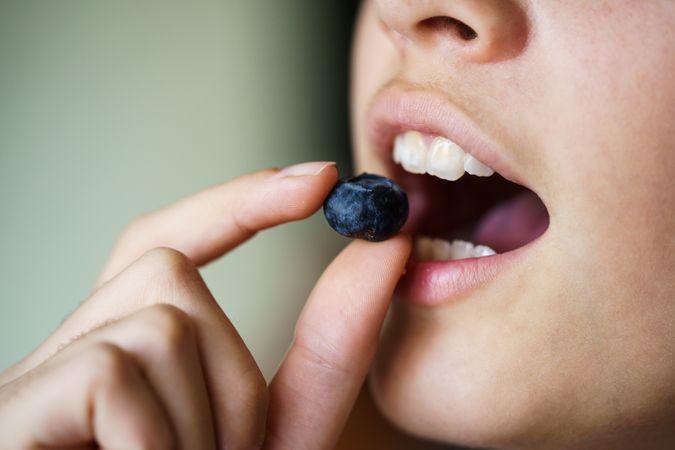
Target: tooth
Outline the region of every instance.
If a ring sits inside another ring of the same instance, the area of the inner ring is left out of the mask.
[[[487,246],[481,245],[479,245],[474,248],[474,257],[478,257],[489,256],[496,254],[494,250]]]
[[[433,244],[431,239],[427,237],[423,236],[417,236],[415,243],[415,256],[418,260],[423,261],[427,261],[432,259],[433,255]]]
[[[464,259],[473,257],[474,245],[470,242],[459,240],[454,240],[451,245],[451,259],[455,260],[460,259]]]
[[[465,152],[455,143],[448,139],[441,137],[436,137],[432,142],[427,156],[426,167],[427,173],[450,181],[454,181],[460,178],[465,172],[464,166]]]
[[[469,154],[466,154],[464,161],[464,168],[466,172],[472,175],[486,177],[491,176],[495,171]]]
[[[449,260],[451,256],[451,244],[443,239],[432,239],[433,260]]]
[[[401,163],[405,170],[411,173],[422,174],[426,173],[426,156],[427,150],[421,133],[414,131],[408,131],[403,136],[401,143],[400,157]]]
[[[400,164],[402,159],[402,154],[404,150],[404,148],[403,135],[398,135],[395,140],[393,158],[396,163]]]

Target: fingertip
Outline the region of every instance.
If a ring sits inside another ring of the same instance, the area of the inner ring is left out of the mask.
[[[378,242],[372,242],[358,239],[353,241],[344,249],[326,271],[333,274],[327,278],[329,282],[343,283],[358,286],[371,295],[376,297],[386,292],[393,291],[396,284],[403,274],[407,262],[410,255],[412,246],[410,237],[403,233],[399,233],[387,240]]]
[[[327,164],[320,172],[319,174],[324,174],[324,176],[329,176],[337,180],[337,179],[339,175],[339,171],[335,162],[330,163],[332,164]]]
[[[322,200],[326,197],[338,180],[338,170],[335,162],[311,162],[288,167],[277,172],[272,179],[278,185],[279,182],[286,186],[295,186],[302,190],[307,190],[310,185],[310,192],[321,193]]]
[[[373,242],[360,239],[355,239],[349,246],[357,248],[359,252],[376,253],[372,257],[382,257],[388,255],[392,255],[389,257],[406,260],[410,254],[412,249],[412,239],[410,235],[406,233],[400,232],[385,241]]]
[[[335,162],[327,162],[314,174],[311,177],[315,183],[318,183],[321,188],[322,194],[322,203],[338,181],[339,176],[339,172]]]
[[[274,218],[273,222],[277,223],[303,219],[308,217],[317,211],[322,205],[336,183],[338,178],[338,171],[334,162],[311,162],[289,168],[305,166],[291,171],[292,175],[282,175],[284,168],[269,179],[270,183],[264,192],[262,201],[258,205],[265,204],[268,215]]]
[[[409,253],[412,249],[412,236],[408,233],[402,232],[398,232],[391,238],[387,241],[393,241],[393,245],[399,246],[405,253]]]
[[[405,256],[406,261],[412,252],[413,246],[413,241],[412,236],[408,233],[399,232],[395,237],[398,238],[402,251]]]

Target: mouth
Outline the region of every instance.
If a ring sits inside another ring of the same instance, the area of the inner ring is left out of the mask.
[[[414,237],[414,249],[397,291],[400,296],[416,304],[431,306],[446,303],[496,279],[524,258],[549,227],[549,213],[543,201],[528,185],[528,176],[511,161],[508,154],[486,138],[474,123],[451,104],[427,93],[389,90],[382,93],[372,107],[368,120],[368,129],[371,146],[385,166],[389,176],[406,190],[410,204],[410,215],[403,230]]]

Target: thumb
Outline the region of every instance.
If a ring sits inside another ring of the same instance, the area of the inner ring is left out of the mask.
[[[376,243],[357,241],[350,244],[334,261],[324,273],[313,290],[297,324],[294,341],[270,386],[270,400],[267,437],[264,449],[322,449],[333,448],[345,423],[367,374],[375,353],[382,324],[395,287],[402,273],[411,249],[410,237],[399,235],[387,241]]]

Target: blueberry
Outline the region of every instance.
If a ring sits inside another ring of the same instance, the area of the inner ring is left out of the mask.
[[[329,225],[340,234],[348,237],[359,238],[371,241],[384,241],[400,230],[407,220],[409,209],[407,195],[400,187],[391,180],[382,176],[365,173],[355,177],[340,180],[329,195],[323,206],[324,214]]]

